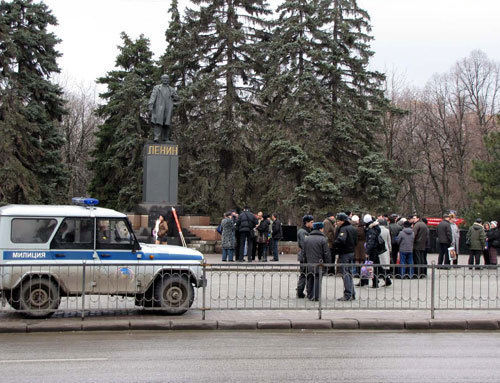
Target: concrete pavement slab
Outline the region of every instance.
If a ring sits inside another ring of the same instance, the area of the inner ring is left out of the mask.
[[[130,319],[130,330],[171,330],[171,321],[164,319],[155,319],[151,320],[147,319]]]
[[[405,328],[405,324],[404,320],[390,320],[368,319],[359,319],[359,328],[362,329],[386,330],[402,330]]]
[[[500,321],[494,320],[490,320],[486,319],[484,320],[480,319],[476,319],[474,320],[467,320],[467,328],[470,330],[496,330],[500,329],[499,322]]]
[[[289,320],[262,320],[258,322],[258,329],[290,329],[291,327],[291,321]]]
[[[359,329],[359,321],[356,319],[333,319],[332,322],[332,328],[335,329]]]
[[[175,321],[171,321],[171,329],[174,330],[217,330],[217,321],[209,320],[177,320]]]
[[[293,320],[292,318],[291,323],[291,327],[294,329],[332,329],[332,322],[331,320],[323,319],[310,320],[306,321],[302,320]]]
[[[405,328],[408,330],[426,330],[430,329],[430,324],[429,320],[406,320],[405,323]]]
[[[88,319],[82,322],[82,330],[85,331],[126,331],[130,329],[130,320],[113,320],[115,321],[107,320],[96,320]]]
[[[430,329],[435,330],[466,330],[467,328],[467,321],[465,320],[451,320],[453,319],[445,320],[436,319],[432,320],[431,318],[430,323]]]
[[[258,322],[249,320],[250,321],[235,321],[219,320],[218,323],[218,329],[221,330],[253,330],[257,329],[257,326]]]

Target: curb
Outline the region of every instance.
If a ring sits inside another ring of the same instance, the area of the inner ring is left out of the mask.
[[[139,331],[144,330],[148,331],[199,330],[243,330],[345,330],[416,331],[500,331],[500,321],[495,319],[445,320],[441,319],[427,320],[392,320],[370,319],[349,319],[334,319],[290,320],[286,319],[276,320],[250,320],[242,321],[220,320],[172,320],[160,319],[148,320],[134,319],[106,320],[100,319],[81,321],[55,321],[47,320],[30,323],[24,323],[12,322],[0,323],[0,333],[69,332],[108,331]]]

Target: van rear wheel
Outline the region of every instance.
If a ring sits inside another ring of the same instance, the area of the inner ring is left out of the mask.
[[[37,277],[32,277],[22,282],[20,289],[20,294],[19,309],[25,311],[24,315],[28,317],[37,318],[50,317],[59,306],[60,302],[60,296],[58,286],[51,280],[47,278]]]
[[[191,306],[194,300],[194,290],[193,286],[185,276],[174,275],[164,277],[155,287],[154,299],[157,306],[162,308],[167,314],[178,315],[185,313]]]

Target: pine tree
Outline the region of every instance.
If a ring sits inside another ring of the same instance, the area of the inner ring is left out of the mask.
[[[194,1],[199,7],[195,10],[187,10],[184,22],[184,46],[170,46],[166,56],[181,61],[183,49],[190,54],[182,67],[195,75],[188,79],[179,92],[183,99],[179,111],[180,117],[184,107],[187,114],[177,137],[180,148],[180,195],[184,197],[182,201],[189,209],[201,211],[209,209],[213,212],[243,204],[251,192],[252,183],[247,181],[252,170],[250,163],[255,152],[251,134],[258,107],[255,102],[255,93],[259,87],[259,74],[262,70],[262,63],[259,58],[261,42],[268,36],[265,32],[266,22],[262,17],[269,13],[263,0],[220,0],[212,1]],[[174,61],[170,61],[172,71],[176,68]]]
[[[285,210],[305,210],[322,212],[339,207],[355,205],[372,208],[390,205],[392,184],[388,173],[389,161],[385,160],[375,138],[380,131],[382,112],[387,105],[379,84],[384,75],[367,70],[369,59],[373,54],[369,49],[370,35],[369,17],[366,12],[358,8],[354,0],[315,1],[286,0],[278,8],[280,15],[273,32],[273,39],[269,45],[270,59],[262,101],[267,107],[267,120],[271,127],[265,137],[264,152],[260,167],[269,173],[274,193],[267,193],[266,206],[283,200]],[[291,166],[283,166],[288,157]],[[273,195],[279,197],[273,202]],[[294,148],[290,152],[284,148]]]
[[[103,205],[120,210],[130,210],[142,199],[142,172],[143,160],[142,151],[151,129],[147,120],[148,112],[147,105],[154,83],[155,68],[152,59],[152,53],[149,48],[149,40],[142,35],[134,42],[126,33],[121,33],[122,44],[119,48],[120,52],[116,60],[116,70],[108,72],[106,76],[98,79],[98,83],[106,85],[108,90],[99,96],[107,102],[98,108],[97,113],[105,122],[98,128],[96,148],[93,153],[93,159],[89,165],[94,174],[89,190],[92,195],[100,199]]]
[[[473,178],[480,184],[480,191],[475,194],[472,210],[469,214],[470,218],[475,218],[480,217],[484,220],[499,220],[500,214],[500,132],[491,132],[484,140],[489,157],[488,161],[475,161],[472,173]]]
[[[2,139],[0,143],[0,158],[2,165],[0,172],[0,203],[53,203],[62,202],[66,197],[68,175],[61,161],[61,148],[64,142],[57,125],[64,113],[62,91],[58,86],[50,82],[50,76],[60,71],[56,61],[60,55],[56,49],[59,39],[46,29],[58,22],[44,3],[36,3],[31,0],[15,0],[10,2],[0,1],[0,135]]]

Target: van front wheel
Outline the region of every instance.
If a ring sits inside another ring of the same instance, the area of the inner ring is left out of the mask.
[[[165,310],[166,314],[179,315],[185,313],[192,304],[194,299],[194,290],[193,286],[186,277],[178,275],[164,277],[155,287],[155,301],[158,306]]]

